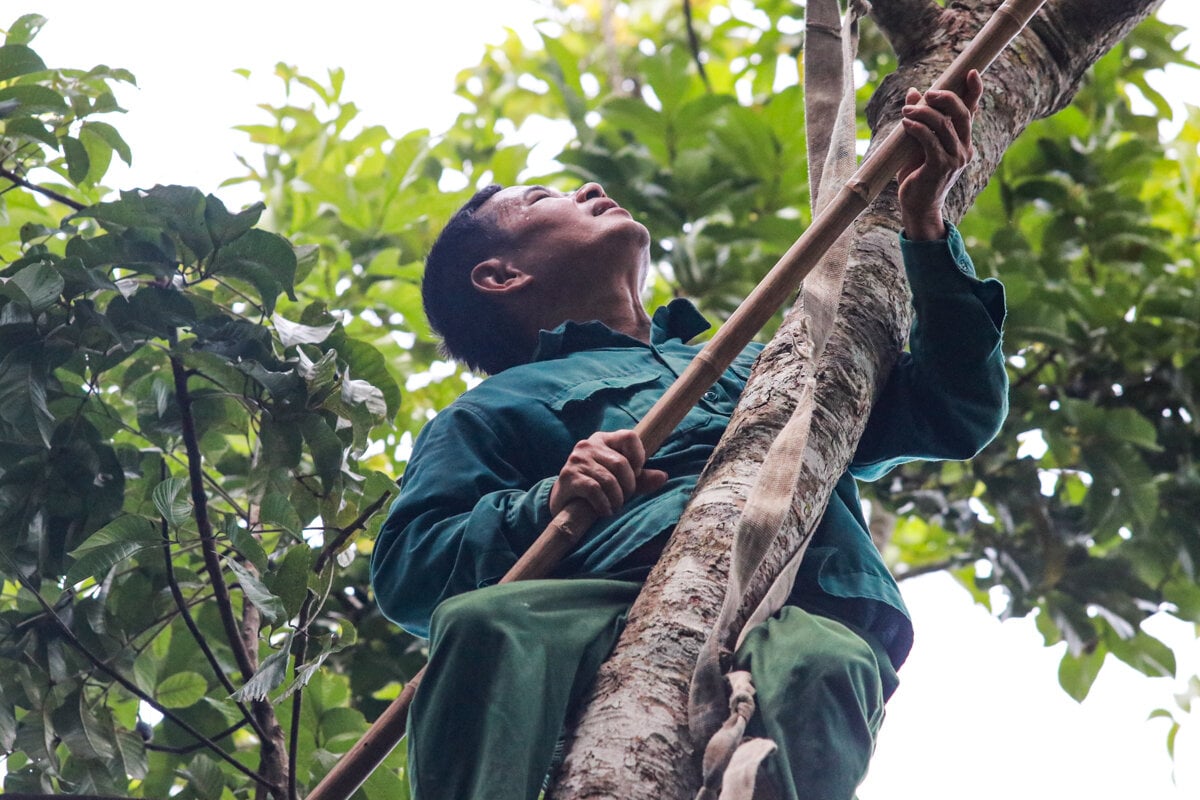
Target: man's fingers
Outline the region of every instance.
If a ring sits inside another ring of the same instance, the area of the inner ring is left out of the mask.
[[[971,70],[967,76],[965,93],[964,91],[963,101],[966,107],[972,115],[977,111],[984,90],[982,77],[977,70]]]
[[[613,432],[593,434],[593,438],[599,438],[605,445],[623,456],[635,470],[639,470],[643,465],[646,459],[645,449],[640,437],[633,430],[622,430]]]
[[[906,118],[901,121],[907,134],[915,139],[921,149],[923,156],[921,166],[927,166],[943,162],[947,159],[942,141],[931,127],[915,119]],[[908,172],[915,172],[921,167],[916,167]]]
[[[648,493],[656,491],[664,485],[668,479],[668,475],[665,471],[654,469],[644,469],[639,474],[637,480],[637,493]]]
[[[970,142],[971,122],[971,115],[962,99],[953,93],[945,91],[931,91],[925,94],[925,105],[905,106],[904,117],[916,120],[926,125],[936,133],[947,153],[956,154]]]

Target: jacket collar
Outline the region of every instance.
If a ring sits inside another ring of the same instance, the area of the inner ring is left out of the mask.
[[[645,343],[627,335],[618,332],[598,321],[579,322],[568,321],[551,331],[540,330],[538,344],[532,358],[534,362],[555,359],[578,351],[610,347],[646,347]],[[673,339],[685,343],[712,326],[689,300],[677,298],[667,305],[656,309],[652,316],[651,341],[653,345],[663,344]]]

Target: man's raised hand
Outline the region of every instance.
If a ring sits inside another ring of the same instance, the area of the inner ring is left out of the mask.
[[[925,103],[921,105],[922,94],[914,88],[907,91],[901,122],[907,134],[917,141],[919,148],[915,157],[898,171],[901,218],[906,236],[913,240],[943,239],[945,232],[942,208],[948,192],[974,155],[971,139],[972,119],[983,91],[982,79],[975,69],[967,74],[965,92],[962,98],[950,91],[930,90],[924,94]]]

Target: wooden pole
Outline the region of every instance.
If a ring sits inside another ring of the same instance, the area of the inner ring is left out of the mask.
[[[863,163],[845,185],[736,310],[634,429],[641,439],[648,455],[655,451],[783,303],[796,292],[805,276],[815,267],[825,253],[914,154],[917,145],[897,124],[876,150]],[[424,673],[423,668],[353,747],[308,796],[307,800],[347,800],[404,736],[409,705]],[[984,72],[1047,0],[1006,0],[967,46],[930,88],[963,94],[967,74],[972,70]],[[598,518],[586,501],[576,500],[566,506],[502,579],[501,584],[547,576]]]

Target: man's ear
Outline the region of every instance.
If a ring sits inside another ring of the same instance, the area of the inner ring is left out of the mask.
[[[474,287],[480,291],[491,294],[503,294],[523,289],[533,277],[518,268],[506,259],[492,258],[479,263],[471,270],[471,280]]]

